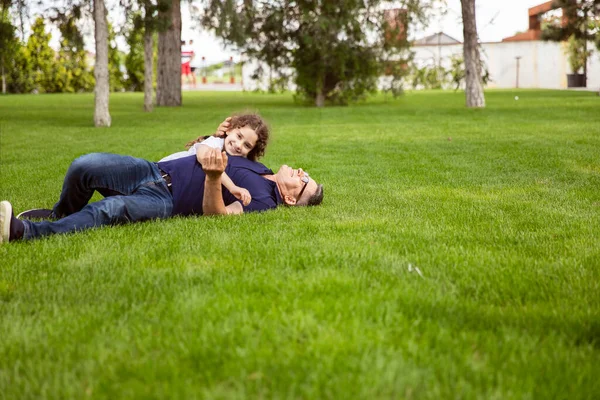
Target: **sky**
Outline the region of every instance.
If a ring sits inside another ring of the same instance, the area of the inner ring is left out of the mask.
[[[504,38],[513,35],[517,32],[528,30],[528,8],[546,2],[542,0],[476,0],[477,27],[480,40],[484,42],[500,41]],[[224,46],[223,42],[212,34],[197,27],[190,17],[189,3],[183,1],[181,5],[182,19],[182,40],[194,40],[194,52],[201,57],[205,56],[207,65],[223,61],[233,57],[234,61],[239,61],[241,55],[233,49]],[[443,32],[458,40],[463,41],[460,0],[447,0],[448,10],[445,16],[431,21],[429,27],[421,32],[413,32],[413,39],[439,32]],[[86,48],[90,51],[94,52],[93,31],[93,24],[86,38]],[[53,31],[53,47],[58,46],[58,33]],[[124,43],[120,42],[119,47],[125,51]],[[111,14],[108,18],[119,18]]]

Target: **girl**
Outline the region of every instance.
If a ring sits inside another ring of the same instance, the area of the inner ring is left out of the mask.
[[[198,160],[200,160],[204,151],[209,148],[216,148],[225,151],[232,156],[240,156],[255,161],[259,158],[264,155],[269,135],[269,128],[263,119],[256,114],[240,114],[227,118],[219,127],[216,134],[220,136],[225,135],[224,138],[216,136],[201,136],[194,140],[187,143],[186,146],[188,150],[175,153],[163,158],[158,162],[168,161],[192,155],[196,155]],[[246,206],[251,202],[251,196],[247,189],[239,187],[233,183],[225,172],[222,176],[222,183],[227,189],[232,194]]]

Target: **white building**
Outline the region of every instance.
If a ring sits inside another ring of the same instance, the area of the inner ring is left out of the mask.
[[[490,73],[491,81],[487,84],[488,88],[524,88],[563,89],[567,88],[567,74],[574,73],[570,69],[564,43],[548,42],[537,40],[528,40],[524,41],[509,41],[486,43],[481,44],[482,58]],[[458,42],[453,43],[447,40],[448,35],[438,34],[415,42],[412,49],[415,53],[415,61],[419,66],[430,65],[440,65],[446,68],[450,68],[450,61],[453,56],[462,57],[463,51],[462,43]],[[596,51],[588,61],[588,67],[587,88],[600,89],[600,52]],[[436,41],[436,36],[442,36],[445,40]],[[591,42],[587,48],[595,48]]]
[[[554,14],[560,18],[562,24],[568,23],[568,16],[552,1],[547,1],[528,9],[529,26],[527,31],[505,38],[501,42],[487,43],[481,43],[482,58],[490,74],[491,81],[486,86],[492,88],[528,88],[561,89],[567,88],[567,75],[579,72],[571,71],[564,43],[542,41],[542,26],[545,16]],[[426,65],[434,62],[448,68],[449,60],[454,56],[462,57],[462,44],[442,32],[414,42],[415,59],[419,65]],[[588,59],[587,68],[587,88],[600,89],[600,54],[596,50],[596,54]],[[596,48],[593,44],[588,43],[588,49]]]

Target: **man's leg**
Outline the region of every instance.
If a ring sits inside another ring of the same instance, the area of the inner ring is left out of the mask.
[[[49,221],[36,222],[28,221],[23,221],[24,227],[23,239],[30,239],[55,234],[73,232],[108,225],[112,225],[136,222],[152,219],[162,219],[171,217],[173,205],[171,194],[163,182],[151,182],[144,185],[130,195],[121,195],[107,197],[99,201],[88,204],[80,211],[53,222]]]
[[[79,179],[83,179],[86,174],[90,176],[100,173],[112,173],[112,171],[102,170],[95,167],[98,165],[104,165],[105,160],[111,160],[110,163],[114,165],[115,161],[112,159],[117,159],[120,166],[128,166],[129,160],[120,160],[121,156],[99,153],[91,153],[83,156],[75,160],[71,165],[65,177],[61,196],[61,200],[65,200],[69,195],[74,196],[73,201],[68,200],[64,201],[67,205],[58,210],[56,214],[52,210],[43,208],[37,208],[26,210],[17,215],[16,218],[21,219],[56,219],[68,215],[81,209],[89,200],[97,188],[91,186],[86,188],[84,182],[75,182]],[[117,190],[116,194],[121,194]],[[54,208],[58,207],[58,202]],[[90,184],[94,183],[89,181]]]
[[[101,153],[91,153],[76,159],[70,166],[64,181],[61,201],[54,206],[54,210],[61,204],[56,213],[52,210],[45,208],[34,208],[24,211],[17,215],[17,219],[57,219],[70,214],[79,210],[88,202],[96,189],[105,196],[124,194],[128,194],[131,175],[128,171],[132,168],[137,168],[138,172],[144,174],[148,169],[148,162],[137,158]],[[117,186],[111,187],[115,182],[115,177],[106,181],[105,176],[117,173],[119,177],[126,178],[124,190],[123,183],[117,182]],[[124,175],[118,171],[123,170],[128,172]],[[104,166],[110,166],[111,170],[106,170]],[[85,178],[83,182],[77,180]]]
[[[56,218],[61,218],[82,210],[90,200],[96,190],[104,196],[123,195],[130,195],[141,186],[149,182],[156,182],[161,180],[160,172],[154,163],[138,158],[105,153],[92,153],[80,157],[73,161],[66,174],[60,198],[53,208],[53,213]]]
[[[140,221],[148,219],[170,217],[172,209],[172,197],[156,165],[148,161],[132,157],[101,153],[93,153],[78,158],[71,164],[65,178],[61,195],[53,210],[54,216],[61,219],[55,222],[38,222],[24,221],[24,238],[26,239],[58,233],[65,233],[110,224]],[[95,190],[108,197],[98,202],[86,205]]]

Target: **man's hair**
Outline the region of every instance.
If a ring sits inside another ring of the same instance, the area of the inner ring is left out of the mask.
[[[242,128],[246,126],[254,130],[257,135],[257,141],[255,145],[248,154],[247,158],[252,161],[256,161],[265,154],[266,147],[268,143],[270,132],[269,126],[264,119],[255,113],[243,113],[241,114],[235,114],[231,116],[230,129]],[[191,141],[186,144],[186,148],[188,148],[210,137],[211,136],[201,136],[196,139]]]
[[[307,206],[313,206],[321,204],[323,200],[323,186],[322,184],[318,184],[316,192],[308,199]]]

